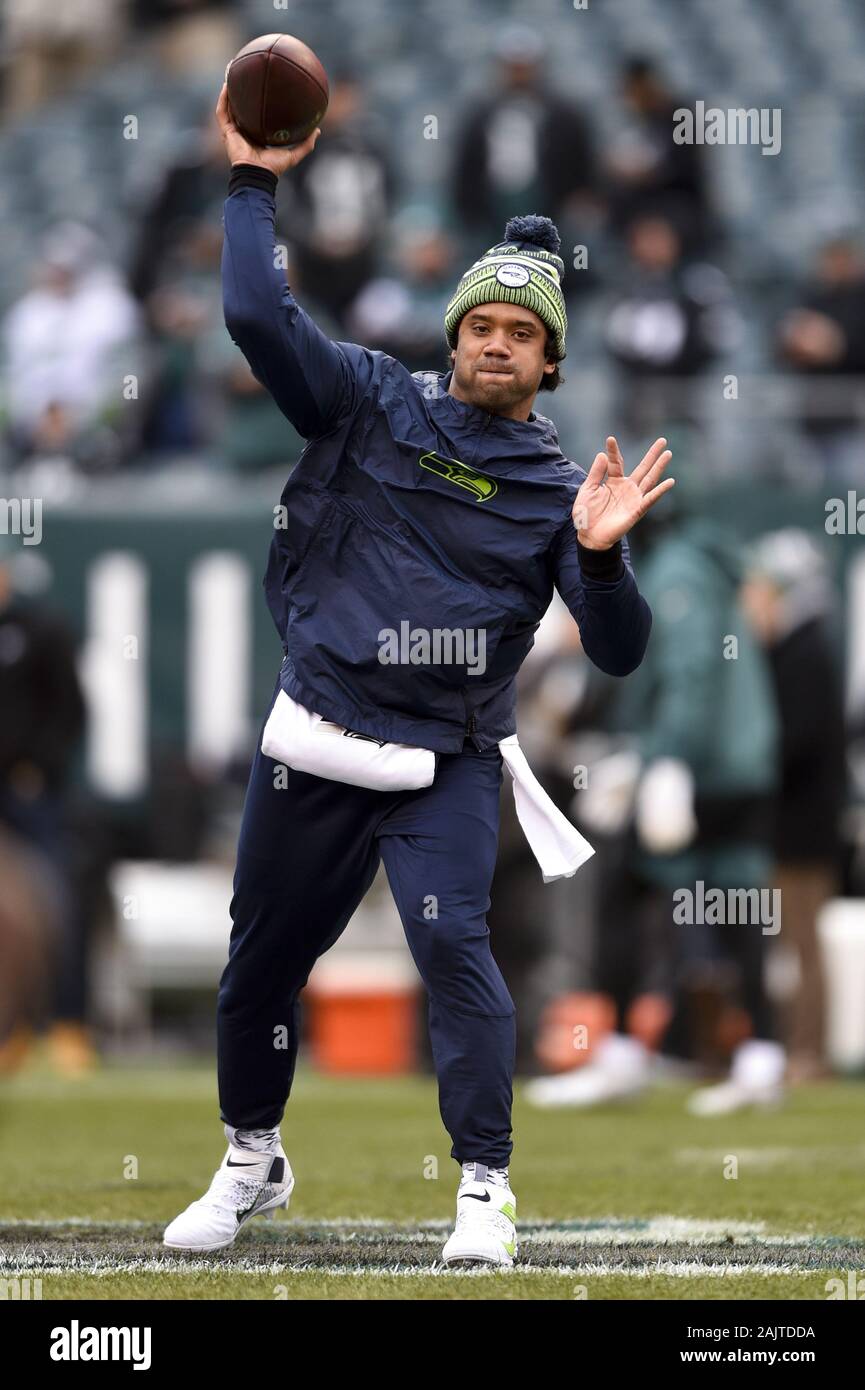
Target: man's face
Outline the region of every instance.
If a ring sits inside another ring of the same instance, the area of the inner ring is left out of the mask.
[[[542,377],[555,371],[555,364],[546,362],[546,327],[537,314],[521,306],[504,303],[482,304],[467,313],[460,322],[457,348],[452,351],[453,373],[450,390],[454,396],[489,412],[527,420]]]

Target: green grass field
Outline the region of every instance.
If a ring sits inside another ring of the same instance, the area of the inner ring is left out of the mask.
[[[637,1105],[580,1112],[536,1112],[516,1096],[511,1180],[518,1202],[519,1260],[513,1271],[437,1273],[440,1250],[453,1219],[458,1171],[439,1117],[434,1082],[425,1078],[391,1080],[325,1079],[300,1069],[281,1132],[297,1181],[288,1212],[251,1222],[228,1251],[180,1258],[161,1247],[162,1227],[205,1188],[224,1151],[212,1069],[166,1064],[158,1068],[110,1067],[83,1081],[61,1081],[36,1068],[0,1085],[0,1278],[41,1279],[41,1298],[295,1299],[743,1299],[826,1300],[828,1278],[865,1277],[865,1085],[846,1081],[796,1090],[779,1111],[706,1120],[684,1113],[685,1088],[668,1085]]]

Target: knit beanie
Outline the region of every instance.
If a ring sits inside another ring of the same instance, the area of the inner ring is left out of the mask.
[[[537,314],[553,334],[555,360],[562,360],[566,355],[567,316],[561,285],[565,264],[558,254],[561,242],[557,228],[549,218],[531,214],[511,218],[506,225],[504,240],[488,249],[462,276],[445,312],[445,330],[448,346],[456,349],[459,322],[469,310],[483,303],[502,302],[523,306]]]

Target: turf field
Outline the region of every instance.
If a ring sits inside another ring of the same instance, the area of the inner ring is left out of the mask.
[[[512,1182],[518,1203],[519,1259],[514,1271],[437,1273],[436,1265],[453,1217],[457,1176],[430,1079],[332,1080],[299,1070],[282,1135],[297,1181],[288,1212],[250,1222],[231,1249],[202,1257],[172,1255],[160,1245],[163,1225],[205,1188],[224,1151],[212,1069],[165,1064],[157,1068],[112,1067],[74,1084],[33,1068],[0,1085],[0,1278],[41,1280],[41,1298],[296,1299],[743,1299],[826,1300],[826,1280],[865,1272],[865,1084],[844,1081],[798,1089],[778,1112],[706,1120],[684,1113],[685,1087],[669,1084],[638,1105],[586,1112],[538,1112],[516,1097]]]

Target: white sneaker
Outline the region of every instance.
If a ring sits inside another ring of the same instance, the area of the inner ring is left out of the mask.
[[[295,1179],[281,1144],[274,1153],[261,1153],[230,1146],[205,1195],[192,1203],[168,1225],[164,1234],[164,1245],[171,1248],[199,1251],[216,1250],[230,1245],[244,1224],[260,1213],[272,1214],[276,1208],[287,1207]]]
[[[512,1268],[517,1249],[515,1223],[516,1201],[509,1185],[485,1179],[487,1170],[483,1165],[465,1165],[457,1196],[457,1215],[455,1229],[443,1248],[442,1257],[443,1264],[470,1263],[475,1262],[507,1268]],[[480,1170],[481,1181],[474,1177],[474,1167]]]
[[[732,1060],[730,1079],[694,1092],[687,1101],[687,1109],[691,1114],[704,1117],[731,1113],[748,1107],[774,1108],[782,1104],[785,1094],[783,1080],[786,1067],[786,1052],[780,1044],[764,1040],[749,1039],[737,1047]]]
[[[541,1108],[586,1107],[602,1103],[628,1100],[642,1094],[651,1080],[651,1057],[644,1045],[636,1039],[611,1033],[598,1044],[593,1060],[581,1067],[557,1076],[535,1078],[526,1084],[524,1094],[529,1103]]]

